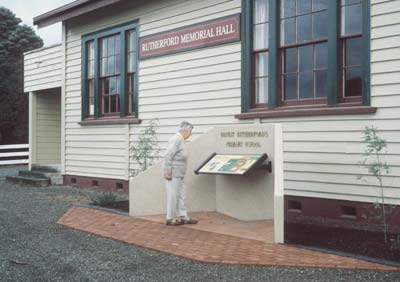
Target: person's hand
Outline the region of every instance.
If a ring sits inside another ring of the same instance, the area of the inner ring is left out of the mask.
[[[172,180],[172,173],[166,173],[165,175],[165,179],[169,181]]]

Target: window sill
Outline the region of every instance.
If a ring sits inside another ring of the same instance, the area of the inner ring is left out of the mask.
[[[338,106],[329,106],[307,107],[282,107],[274,109],[255,109],[248,112],[235,115],[235,118],[240,119],[266,118],[289,117],[314,116],[327,115],[341,115],[364,114],[372,114],[376,113],[377,109],[376,107],[364,106],[359,105],[357,106],[347,106],[342,105]]]
[[[137,118],[105,118],[101,119],[89,119],[79,122],[78,124],[82,126],[101,125],[105,125],[124,124],[140,124],[141,122],[141,120]]]

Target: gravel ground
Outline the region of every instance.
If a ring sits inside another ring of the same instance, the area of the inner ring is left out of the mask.
[[[105,281],[109,282],[118,281],[155,281],[166,282],[197,281],[202,282],[211,281],[215,282],[222,281],[234,282],[239,281],[289,282],[340,281],[359,282],[380,281],[391,282],[400,281],[400,273],[322,269],[269,267],[229,266],[194,263],[187,260],[155,252],[66,228],[56,224],[57,219],[61,217],[72,203],[87,203],[89,190],[81,190],[69,187],[50,187],[44,188],[16,186],[0,180],[0,282],[39,281]],[[6,172],[2,171],[0,176]]]

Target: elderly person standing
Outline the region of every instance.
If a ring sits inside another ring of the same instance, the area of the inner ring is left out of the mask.
[[[193,125],[185,121],[180,124],[179,132],[174,135],[169,141],[169,142],[164,159],[163,172],[166,180],[167,198],[167,220],[166,224],[170,225],[195,224],[199,221],[189,218],[187,213],[185,199],[186,201],[186,188],[184,182],[184,177],[186,172],[187,162],[187,154],[185,146],[185,140],[189,138],[192,133]]]

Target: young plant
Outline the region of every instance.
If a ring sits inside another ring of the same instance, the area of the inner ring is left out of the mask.
[[[385,200],[383,180],[384,175],[390,173],[390,168],[387,163],[384,159],[387,154],[386,150],[387,146],[386,140],[379,137],[377,133],[377,128],[373,126],[369,127],[367,126],[364,131],[364,141],[366,144],[366,148],[364,153],[365,159],[359,164],[368,170],[369,174],[376,178],[378,182],[379,186],[380,194],[380,203],[375,203],[375,209],[380,209],[381,211],[380,215],[382,218],[384,231],[384,235],[385,243],[389,242],[388,241],[388,232],[387,215],[388,211],[385,207]]]
[[[104,192],[100,194],[92,194],[94,195],[90,196],[90,199],[94,205],[103,207],[108,206],[116,202],[118,196],[111,192]]]
[[[394,251],[400,251],[400,235],[396,235],[398,236],[394,238],[391,238],[391,250]]]
[[[133,160],[137,166],[137,168],[131,170],[131,175],[135,176],[144,171],[151,166],[157,161],[160,150],[156,131],[159,125],[158,119],[152,119],[145,128],[141,131],[136,144],[131,145],[130,150],[130,155]]]

